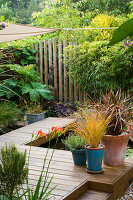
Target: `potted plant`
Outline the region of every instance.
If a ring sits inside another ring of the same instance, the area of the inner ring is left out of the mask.
[[[100,144],[101,140],[105,133],[108,125],[109,124],[111,119],[111,115],[109,115],[106,119],[104,113],[99,111],[93,110],[93,111],[89,113],[86,111],[82,111],[82,113],[80,116],[80,117],[74,125],[73,128],[85,141],[87,145],[85,146],[86,150],[87,162],[87,171],[93,173],[99,173],[103,171],[102,166],[102,162],[104,150],[105,146],[102,144]]]
[[[128,121],[128,119],[130,111],[131,108],[129,99],[128,99],[124,97],[123,96],[120,90],[116,93],[115,95],[113,91],[109,91],[109,93],[105,96],[102,97],[100,105],[102,109],[103,109],[108,112],[106,113],[112,113],[113,111],[113,117],[111,121],[108,126],[107,132],[106,133],[103,137],[102,139],[102,143],[106,146],[103,159],[105,164],[112,166],[118,166],[124,164],[124,160],[127,146],[130,134],[129,133],[126,129],[125,131],[124,128],[126,128],[126,121]],[[108,116],[108,114],[105,115]]]
[[[41,107],[40,103],[31,103],[29,107],[28,105],[27,107],[25,115],[26,114],[28,124],[32,124],[33,123],[41,120],[45,118],[45,115],[46,111],[43,111],[42,106]]]
[[[29,84],[25,84],[24,82],[22,89],[22,95],[28,94],[30,98],[30,102],[27,103],[26,108],[26,115],[28,122],[28,124],[30,124],[43,119],[45,116],[45,112],[43,110],[40,102],[44,101],[45,100],[51,100],[53,97],[50,90],[51,86],[44,85],[40,82],[32,82]]]
[[[68,137],[67,136],[65,140],[62,140],[63,144],[70,149],[71,153],[72,152],[74,164],[77,165],[86,165],[86,151],[84,147],[86,143],[80,135],[73,133],[75,134],[70,134]]]

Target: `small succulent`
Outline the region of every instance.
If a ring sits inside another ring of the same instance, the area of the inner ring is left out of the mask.
[[[62,143],[66,146],[72,151],[76,150],[77,149],[83,149],[86,144],[86,143],[82,138],[81,136],[77,134],[71,134],[73,133],[69,134],[69,136],[64,140],[62,140]]]

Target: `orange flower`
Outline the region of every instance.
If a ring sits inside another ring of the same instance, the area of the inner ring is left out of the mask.
[[[52,132],[55,132],[55,134],[58,133],[59,129],[57,126],[55,127],[53,127],[51,128]]]
[[[47,133],[43,133],[42,130],[38,130],[37,132],[37,136],[40,137],[46,136],[46,138],[48,138],[48,134]]]

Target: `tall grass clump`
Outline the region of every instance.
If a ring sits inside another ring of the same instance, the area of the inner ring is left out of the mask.
[[[99,146],[100,143],[102,138],[106,132],[109,123],[110,123],[112,116],[113,115],[109,115],[107,118],[104,114],[104,112],[97,111],[93,111],[90,113],[84,110],[80,115],[80,117],[74,125],[72,129],[80,135],[86,142],[91,148],[95,148]]]

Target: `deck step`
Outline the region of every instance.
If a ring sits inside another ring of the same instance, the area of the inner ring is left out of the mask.
[[[79,198],[76,199],[78,200],[109,200],[112,195],[111,193],[102,192],[91,190],[87,189],[89,190],[86,190],[86,192],[82,194]]]
[[[88,180],[84,180],[83,182],[76,187],[70,192],[65,196],[60,200],[112,200],[112,194],[114,193],[105,192],[101,191],[97,191],[93,189],[91,189],[89,188],[90,184]],[[102,185],[101,183],[101,187],[105,187]]]

